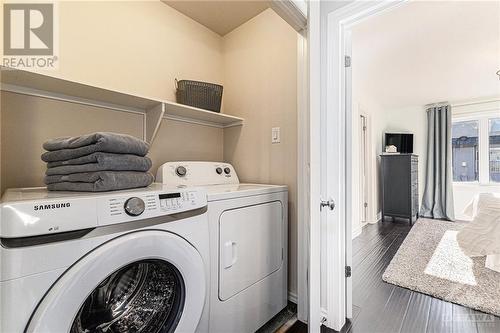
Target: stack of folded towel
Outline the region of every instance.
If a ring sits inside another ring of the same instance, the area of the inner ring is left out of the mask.
[[[48,190],[57,191],[79,191],[96,192],[127,189],[149,186],[155,178],[148,172],[152,164],[150,159],[144,156],[148,153],[149,145],[145,142],[129,135],[106,132],[99,132],[77,137],[66,137],[49,140],[43,144],[43,148],[48,151],[41,155],[42,161],[47,162],[47,168],[45,180]]]

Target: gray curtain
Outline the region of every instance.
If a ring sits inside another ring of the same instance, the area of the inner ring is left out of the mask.
[[[427,109],[427,153],[426,176],[420,216],[424,217],[450,220],[454,220],[454,209],[452,185],[452,154],[451,131],[451,105],[438,106]]]

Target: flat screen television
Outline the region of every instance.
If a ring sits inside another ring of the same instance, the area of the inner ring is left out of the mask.
[[[384,144],[383,150],[385,153],[385,147],[389,145],[393,145],[397,147],[397,152],[402,153],[413,153],[413,134],[407,133],[385,133]]]

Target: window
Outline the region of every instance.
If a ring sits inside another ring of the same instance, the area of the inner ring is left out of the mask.
[[[454,182],[475,182],[481,185],[494,184],[498,185],[500,181],[500,110],[492,112],[479,112],[475,115],[471,113],[462,116],[454,117],[452,123],[452,173]]]
[[[488,132],[489,138],[489,173],[491,182],[500,182],[500,118],[489,119],[489,128]]]
[[[479,180],[479,121],[475,120],[471,121],[466,121],[454,122],[452,126],[452,158],[453,180],[456,182],[470,182]]]

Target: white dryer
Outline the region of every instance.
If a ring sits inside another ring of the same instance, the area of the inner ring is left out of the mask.
[[[202,189],[172,189],[160,184],[154,184],[146,189],[96,194],[46,192],[45,188],[14,189],[7,190],[0,204],[0,332],[18,333],[25,332],[174,332],[208,331],[208,313],[209,249],[206,193]]]
[[[213,162],[170,162],[163,165],[158,169],[156,181],[175,186],[202,186],[207,191],[211,257],[210,320],[210,332],[218,333],[233,332],[243,333],[255,331],[269,320],[287,305],[287,186],[240,183],[234,168],[230,164]]]

